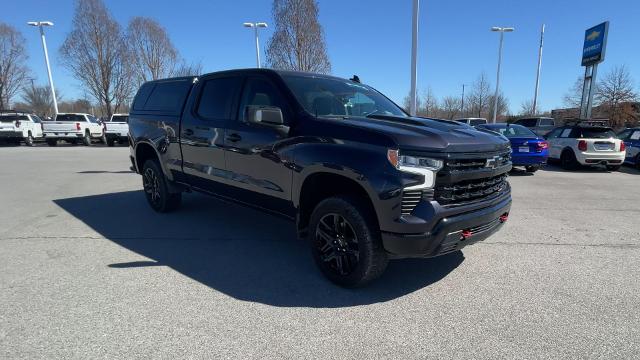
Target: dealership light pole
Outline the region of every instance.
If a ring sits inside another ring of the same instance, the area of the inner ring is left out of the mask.
[[[545,24],[542,24],[540,38],[539,50],[538,57],[537,72],[535,86],[535,92],[534,96],[532,109],[533,115],[537,114],[537,102],[539,90],[539,83],[541,68],[543,45],[545,26]]]
[[[417,60],[418,24],[419,4],[419,0],[413,0],[412,30],[412,43],[411,66],[411,78],[410,101],[410,116],[416,116],[417,112]]]
[[[58,114],[58,109],[55,90],[52,78],[48,54],[45,37],[43,26],[54,26],[53,22],[49,21],[33,21],[26,23],[31,26],[35,26],[39,27],[43,49],[44,51],[45,60],[47,68],[49,84],[54,107],[55,114]]]
[[[250,22],[246,22],[242,24],[245,27],[254,29],[255,36],[256,56],[257,68],[261,68],[260,56],[259,43],[258,28],[267,28],[267,23],[263,22],[252,23]]]
[[[497,72],[496,83],[496,88],[494,98],[493,114],[492,119],[492,123],[496,123],[499,91],[499,87],[500,73],[502,54],[504,32],[510,32],[514,31],[514,27],[492,27],[490,31],[500,32],[500,38],[498,58]]]

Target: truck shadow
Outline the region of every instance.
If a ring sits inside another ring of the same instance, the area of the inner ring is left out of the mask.
[[[167,266],[202,284],[240,300],[284,307],[301,307],[328,308],[354,306],[388,301],[421,289],[444,278],[465,260],[461,252],[431,259],[416,259],[392,261],[383,277],[368,287],[355,290],[342,289],[325,280],[314,265],[305,242],[298,240],[292,222],[248,208],[197,194],[186,194],[182,209],[170,214],[157,214],[149,208],[141,191],[123,192],[55,200],[56,204],[109,240],[146,258],[142,260],[136,257],[132,261],[107,264],[114,271],[135,271],[138,267]]]

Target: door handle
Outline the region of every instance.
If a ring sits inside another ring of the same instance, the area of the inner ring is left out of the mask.
[[[233,142],[237,142],[241,140],[242,138],[241,136],[236,133],[234,133],[227,136],[226,135],[226,140]]]
[[[184,133],[186,136],[190,136],[194,134],[194,131],[191,129],[186,129],[185,128]]]

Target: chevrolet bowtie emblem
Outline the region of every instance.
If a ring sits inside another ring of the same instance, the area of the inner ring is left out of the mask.
[[[586,38],[587,40],[592,41],[598,38],[601,32],[593,30],[588,36],[587,34]]]
[[[495,157],[489,158],[486,161],[485,167],[488,168],[495,168],[498,166],[498,162],[501,158],[501,156],[493,156]]]

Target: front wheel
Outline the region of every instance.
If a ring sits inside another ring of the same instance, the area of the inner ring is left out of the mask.
[[[365,285],[380,276],[386,268],[388,259],[381,242],[380,233],[376,225],[374,214],[358,199],[345,196],[327,198],[318,204],[311,215],[309,230],[309,241],[311,246],[313,258],[323,274],[330,280],[340,286],[351,288]]]
[[[172,211],[178,208],[181,202],[181,193],[173,193],[169,192],[166,178],[158,162],[154,160],[148,160],[144,163],[142,172],[143,182],[143,189],[148,202],[155,211],[163,213]]]
[[[106,142],[109,147],[113,147],[115,144],[115,140],[113,139],[107,139]]]
[[[526,171],[530,173],[534,173],[539,170],[540,166],[526,166]]]

